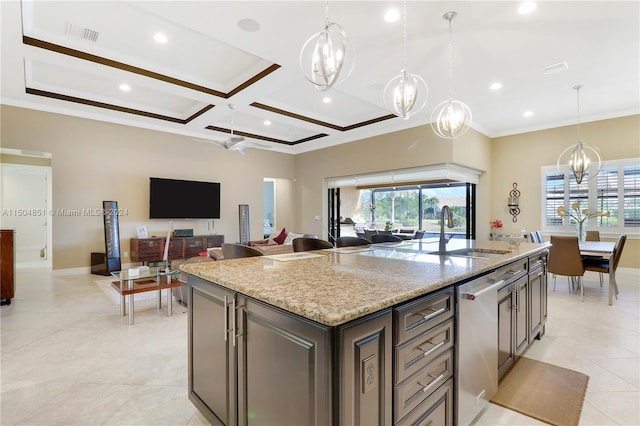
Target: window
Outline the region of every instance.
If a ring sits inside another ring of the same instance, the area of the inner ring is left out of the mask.
[[[581,184],[577,184],[573,178],[563,176],[555,166],[546,166],[542,168],[543,199],[542,204],[542,221],[544,229],[553,230],[561,230],[567,232],[574,232],[575,222],[572,218],[561,218],[557,213],[557,208],[562,205],[569,210],[574,203],[580,202],[580,208],[592,211],[610,212],[610,216],[600,216],[589,219],[588,228],[613,233],[638,233],[640,226],[640,159],[632,159],[605,161],[603,167],[596,177],[590,180],[584,179]]]
[[[449,205],[453,214],[454,228],[445,231],[461,238],[472,238],[475,233],[473,226],[475,213],[472,201],[475,193],[475,185],[468,183],[455,183],[451,184],[430,184],[400,187],[390,187],[359,190],[360,210],[352,212],[343,212],[359,219],[366,218],[366,227],[377,229],[385,229],[388,225],[393,229],[404,229],[421,230],[431,234],[439,234],[441,209],[444,204]]]

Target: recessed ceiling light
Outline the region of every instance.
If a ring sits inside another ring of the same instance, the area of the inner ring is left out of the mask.
[[[237,26],[246,32],[257,32],[260,28],[260,26],[258,22],[253,19],[248,18],[244,18],[244,19],[239,20]]]
[[[325,97],[321,100],[325,103],[329,103],[331,102],[331,98],[327,97]]]
[[[154,40],[158,43],[166,43],[168,40],[167,36],[165,34],[161,33],[156,33],[154,36]]]
[[[271,125],[271,121],[267,120],[266,120],[262,123],[267,126]]]
[[[128,84],[124,84],[124,83],[119,86],[120,90],[125,91],[127,92],[131,90],[131,88]]]
[[[490,85],[490,90],[498,90],[502,88],[502,84],[498,82],[495,82]]]
[[[537,5],[535,2],[531,1],[522,2],[518,9],[518,13],[521,14],[527,14],[532,12],[537,9]]]
[[[533,114],[533,112],[531,111],[526,111],[522,114],[524,115],[522,116],[527,118],[532,116]]]
[[[387,10],[384,16],[384,20],[387,22],[394,22],[398,20],[400,16],[399,10],[395,9],[390,9],[388,10]]]

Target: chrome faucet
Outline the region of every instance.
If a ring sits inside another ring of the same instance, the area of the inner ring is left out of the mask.
[[[445,211],[448,212],[448,219],[447,226],[452,229],[454,225],[452,213],[450,208],[448,205],[444,205],[441,210],[440,224],[440,228],[439,251],[442,252],[446,252],[446,245],[448,241],[445,239],[444,228],[444,219]]]

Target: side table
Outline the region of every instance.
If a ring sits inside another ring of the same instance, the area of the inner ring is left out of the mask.
[[[114,282],[113,281],[112,286],[121,296],[121,316],[125,316],[127,312],[125,305],[126,299],[128,299],[128,325],[134,325],[134,294],[152,291],[157,291],[156,305],[157,309],[161,309],[161,290],[168,289],[181,286],[180,280],[171,278],[181,273],[177,270],[171,270],[166,267],[154,267],[134,274],[131,269],[127,270],[110,273],[119,280]],[[167,304],[167,316],[172,316],[172,310],[171,291],[168,291]]]

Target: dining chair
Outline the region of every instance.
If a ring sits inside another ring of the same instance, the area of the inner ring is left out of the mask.
[[[376,230],[364,230],[365,235],[365,239],[371,241],[372,234],[373,236],[379,232]]]
[[[590,271],[599,272],[601,273],[601,282],[602,280],[602,273],[609,273],[609,282],[608,297],[609,305],[612,305],[612,299],[614,295],[616,298],[619,293],[615,275],[626,240],[626,234],[622,234],[616,243],[612,255],[608,259],[604,258],[599,259],[591,258],[587,258],[583,260],[586,270]]]
[[[333,245],[328,241],[322,239],[316,238],[302,237],[300,238],[296,238],[292,240],[293,250],[295,252],[300,252],[318,250],[324,249],[333,248]]]
[[[250,257],[262,256],[263,254],[261,251],[253,247],[241,244],[229,243],[223,243],[222,246],[223,259],[225,260],[241,258]]]
[[[585,240],[588,241],[600,241],[600,238],[599,231],[591,231],[587,230]]]
[[[422,239],[425,233],[425,231],[416,231],[413,236],[414,241],[415,240],[418,240]]]
[[[548,263],[548,272],[554,274],[554,284],[553,291],[555,291],[557,275],[567,276],[569,284],[569,291],[577,290],[577,286],[580,286],[582,299],[584,301],[584,290],[582,284],[582,279],[585,269],[579,250],[578,238],[574,236],[551,236],[551,247],[549,248]]]
[[[530,234],[530,241],[533,243],[541,243],[540,239],[540,235],[539,231],[532,231]]]
[[[382,233],[378,234],[372,235],[371,242],[375,244],[377,243],[396,242],[404,241],[402,238],[394,235],[388,234],[380,234]]]
[[[364,238],[349,236],[345,236],[337,238],[336,243],[336,247],[348,247],[355,246],[370,245],[372,242]]]
[[[600,241],[600,236],[599,231],[591,231],[587,230],[586,232],[585,241]],[[596,255],[586,255],[582,254],[583,261],[588,259],[590,260],[594,259],[597,260],[605,260],[604,256]],[[599,273],[600,281],[600,286],[603,287],[603,273],[601,272]]]

